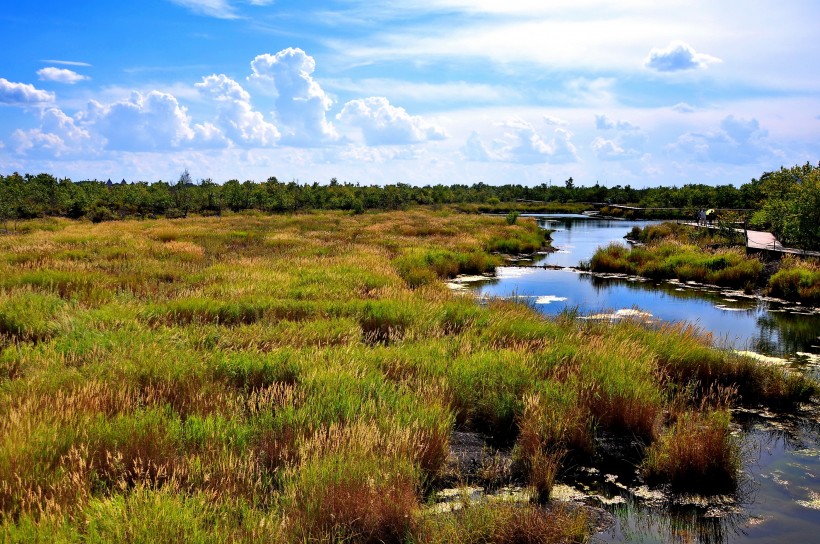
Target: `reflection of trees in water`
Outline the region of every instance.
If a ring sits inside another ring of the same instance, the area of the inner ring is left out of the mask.
[[[774,355],[790,354],[798,351],[805,352],[817,352],[816,348],[812,349],[811,345],[820,345],[818,334],[820,330],[820,315],[802,315],[791,313],[762,311],[759,305],[753,303],[750,307],[733,311],[737,314],[756,317],[757,331],[751,338],[749,348],[757,352]],[[608,278],[590,274],[579,274],[579,281],[590,283],[598,296],[612,290],[615,287],[627,287],[636,291],[659,293],[681,300],[703,300],[716,304],[727,304],[725,294],[704,291],[698,289],[684,288],[680,290],[673,284],[648,281],[634,282],[619,278]]]
[[[759,336],[752,339],[755,350],[770,353],[793,353],[799,351],[810,351],[812,344],[817,344],[818,334],[820,330],[820,315],[801,315],[782,312],[764,312],[757,320]]]
[[[792,451],[817,448],[820,437],[820,406],[811,405],[806,409],[797,415],[791,414],[781,414],[775,419],[764,417],[758,412],[752,411],[736,411],[733,415],[733,421],[739,425],[746,435],[747,442],[756,443],[769,451],[780,449],[781,445],[784,451]]]
[[[717,304],[726,304],[726,295],[719,292],[712,292],[691,288],[685,288],[678,285],[665,282],[647,281],[630,281],[626,279],[603,277],[593,274],[579,274],[581,281],[589,281],[597,292],[612,288],[612,286],[624,286],[637,291],[651,292],[656,293],[661,292],[671,297],[682,300],[703,300]],[[750,302],[750,307],[738,309],[736,313],[750,315],[758,312],[757,303]]]

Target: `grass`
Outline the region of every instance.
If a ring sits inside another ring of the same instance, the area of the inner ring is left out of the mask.
[[[727,410],[714,410],[712,411],[688,411],[680,414],[674,424],[649,448],[643,466],[644,473],[650,481],[657,480],[668,481],[674,490],[687,491],[706,489],[710,491],[723,490],[733,490],[739,476],[741,464],[739,439],[732,435],[729,427],[730,415]]]
[[[650,245],[631,248],[615,243],[596,251],[589,263],[589,269],[595,272],[612,272],[643,276],[658,279],[678,278],[682,281],[693,281],[731,287],[743,288],[757,285],[762,277],[763,263],[754,257],[747,257],[742,250],[729,248],[712,251],[706,251],[695,245],[672,241],[660,241]]]
[[[661,279],[676,278],[682,281],[693,281],[743,289],[747,291],[759,289],[770,296],[813,305],[820,305],[820,265],[815,258],[802,259],[787,254],[777,265],[778,270],[767,279],[762,261],[754,256],[747,256],[738,246],[738,241],[721,232],[714,233],[675,223],[662,223],[643,227],[634,227],[628,237],[646,245],[628,248],[622,244],[615,243],[596,251],[587,266],[590,270],[598,272],[615,272]]]
[[[768,291],[771,296],[791,300],[804,302],[815,305],[820,305],[820,263],[816,260],[802,260],[789,255],[783,258],[780,268],[768,281]]]
[[[458,214],[443,209],[354,215],[333,212],[273,217],[253,214],[179,220],[124,221],[99,225],[58,219],[21,225],[20,234],[0,238],[0,532],[9,541],[155,541],[536,542],[585,541],[590,529],[584,511],[532,504],[517,506],[476,503],[454,514],[432,514],[424,503],[443,480],[453,430],[484,432],[494,444],[513,447],[523,483],[544,501],[565,467],[594,457],[599,432],[640,439],[652,458],[662,459],[688,430],[687,415],[667,420],[664,414],[693,412],[709,421],[718,408],[701,408],[704,389],[734,385],[737,402],[788,408],[817,394],[814,382],[711,348],[710,339],[689,328],[654,330],[626,321],[614,325],[579,321],[569,313],[547,321],[527,305],[501,300],[483,305],[451,293],[440,280],[455,274],[489,272],[504,258],[495,251],[537,250],[546,240],[532,220]],[[669,469],[651,469],[655,479],[677,479]],[[695,466],[707,462],[693,452],[683,451]]]

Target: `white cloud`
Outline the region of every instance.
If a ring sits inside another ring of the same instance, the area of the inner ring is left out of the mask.
[[[638,154],[628,150],[624,149],[617,141],[600,137],[596,137],[591,144],[591,148],[596,157],[606,161],[621,160],[627,158],[636,156]]]
[[[264,147],[273,146],[281,135],[275,125],[266,121],[260,112],[254,111],[250,103],[250,95],[240,84],[223,74],[205,77],[196,87],[215,101],[219,111],[216,125],[230,138],[236,142]]]
[[[369,98],[353,100],[346,103],[336,118],[349,125],[360,128],[367,144],[371,146],[416,143],[431,140],[441,140],[446,138],[446,134],[443,128],[428,122],[421,117],[408,114],[403,108],[391,105],[385,97],[369,97]]]
[[[45,81],[50,81],[67,84],[73,84],[90,79],[89,77],[78,73],[69,69],[53,67],[45,67],[37,71],[40,80]]]
[[[179,148],[202,145],[221,145],[225,143],[219,131],[212,125],[192,125],[185,108],[179,104],[175,96],[157,91],[146,93],[134,92],[129,99],[105,105],[93,100],[79,118],[84,124],[90,126],[106,140],[105,148],[115,150],[147,151]]]
[[[668,147],[672,152],[702,162],[712,162],[734,164],[756,163],[769,159],[777,153],[767,140],[768,132],[761,128],[758,119],[740,119],[731,115],[723,118],[719,129],[705,132],[688,132],[680,136],[675,143]]]
[[[332,100],[312,77],[315,67],[315,60],[301,49],[295,48],[286,48],[275,55],[265,54],[259,55],[251,63],[252,73],[248,80],[275,96],[275,113],[277,124],[281,130],[283,143],[309,145],[316,145],[338,139],[338,135],[332,124],[327,120],[326,115],[332,104]]]
[[[544,122],[548,125],[562,126],[566,126],[569,124],[566,120],[556,117],[548,115],[544,115],[543,118]]]
[[[45,63],[61,65],[83,67],[91,67],[92,65],[86,62],[63,60],[47,59],[41,61]]]
[[[196,13],[203,15],[224,19],[234,19],[238,18],[234,8],[228,0],[169,0],[176,4],[189,9]]]
[[[17,105],[35,105],[53,102],[56,99],[54,93],[38,89],[30,84],[10,82],[4,78],[0,78],[0,104]]]
[[[673,105],[671,109],[679,113],[694,113],[698,109],[694,106],[685,102],[681,102],[677,104]]]
[[[322,80],[325,87],[337,92],[343,92],[361,95],[374,95],[385,96],[394,101],[423,101],[434,102],[439,105],[445,103],[457,103],[462,106],[465,102],[484,103],[508,103],[512,100],[519,100],[523,97],[519,89],[500,85],[493,85],[462,81],[438,83],[381,78],[365,78],[356,80],[346,79],[340,79]]]
[[[185,7],[198,14],[223,19],[236,19],[240,18],[237,12],[236,4],[239,2],[229,0],[169,0],[173,3]],[[275,0],[245,0],[239,3],[249,4],[255,6],[263,6],[271,4]]]
[[[500,159],[492,153],[484,143],[477,131],[472,131],[461,151],[468,160],[480,162],[487,162]]]
[[[653,48],[645,61],[645,66],[651,69],[661,72],[672,72],[695,69],[704,69],[710,64],[722,62],[721,59],[705,54],[698,53],[689,45],[680,41],[671,42],[666,48]]]
[[[639,127],[627,121],[618,120],[614,120],[604,114],[595,116],[596,126],[597,130],[610,130],[629,131],[638,130]]]
[[[417,149],[404,147],[381,147],[359,146],[352,145],[340,149],[337,155],[338,158],[349,163],[370,163],[383,164],[392,161],[411,161],[420,159],[420,155]]]
[[[24,131],[19,129],[14,132],[12,136],[18,154],[43,154],[56,157],[62,157],[91,151],[89,146],[93,140],[89,130],[77,125],[76,120],[55,107],[48,107],[41,112],[41,124],[40,128]]]
[[[512,119],[502,124],[504,131],[500,138],[496,138],[489,147],[483,142],[477,133],[472,132],[461,152],[470,160],[477,161],[495,161],[528,164],[548,163],[555,164],[574,162],[578,161],[577,150],[572,141],[573,133],[563,128],[555,128],[551,138],[545,138],[529,123],[521,119]]]
[[[614,78],[601,78],[589,79],[581,77],[570,80],[565,84],[569,99],[574,102],[580,104],[599,105],[603,106],[608,105],[614,102],[614,98],[611,90],[615,82]]]

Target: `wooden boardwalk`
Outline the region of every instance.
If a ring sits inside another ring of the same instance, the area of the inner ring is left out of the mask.
[[[785,254],[790,254],[798,256],[820,258],[820,252],[816,251],[811,251],[785,247],[780,243],[772,233],[763,231],[747,230],[736,228],[735,231],[739,233],[744,233],[746,238],[746,246],[747,250],[758,251],[764,251]],[[718,227],[714,225],[708,225],[698,224],[694,222],[683,222],[687,225],[700,228],[717,229]]]

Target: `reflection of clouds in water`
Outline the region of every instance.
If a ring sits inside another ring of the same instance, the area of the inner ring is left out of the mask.
[[[804,507],[815,510],[820,510],[820,494],[814,491],[807,488],[803,488],[809,493],[810,499],[808,500],[797,500],[796,503]]]
[[[496,271],[496,277],[500,279],[516,278],[531,275],[538,270],[533,268],[519,267],[499,267]]]
[[[635,309],[620,309],[612,313],[604,314],[596,314],[580,317],[580,319],[595,320],[606,320],[633,319],[649,321],[653,316],[651,313]]]
[[[568,300],[567,297],[562,297],[551,295],[544,296],[540,296],[536,297],[535,304],[549,304],[553,302],[562,302]]]

